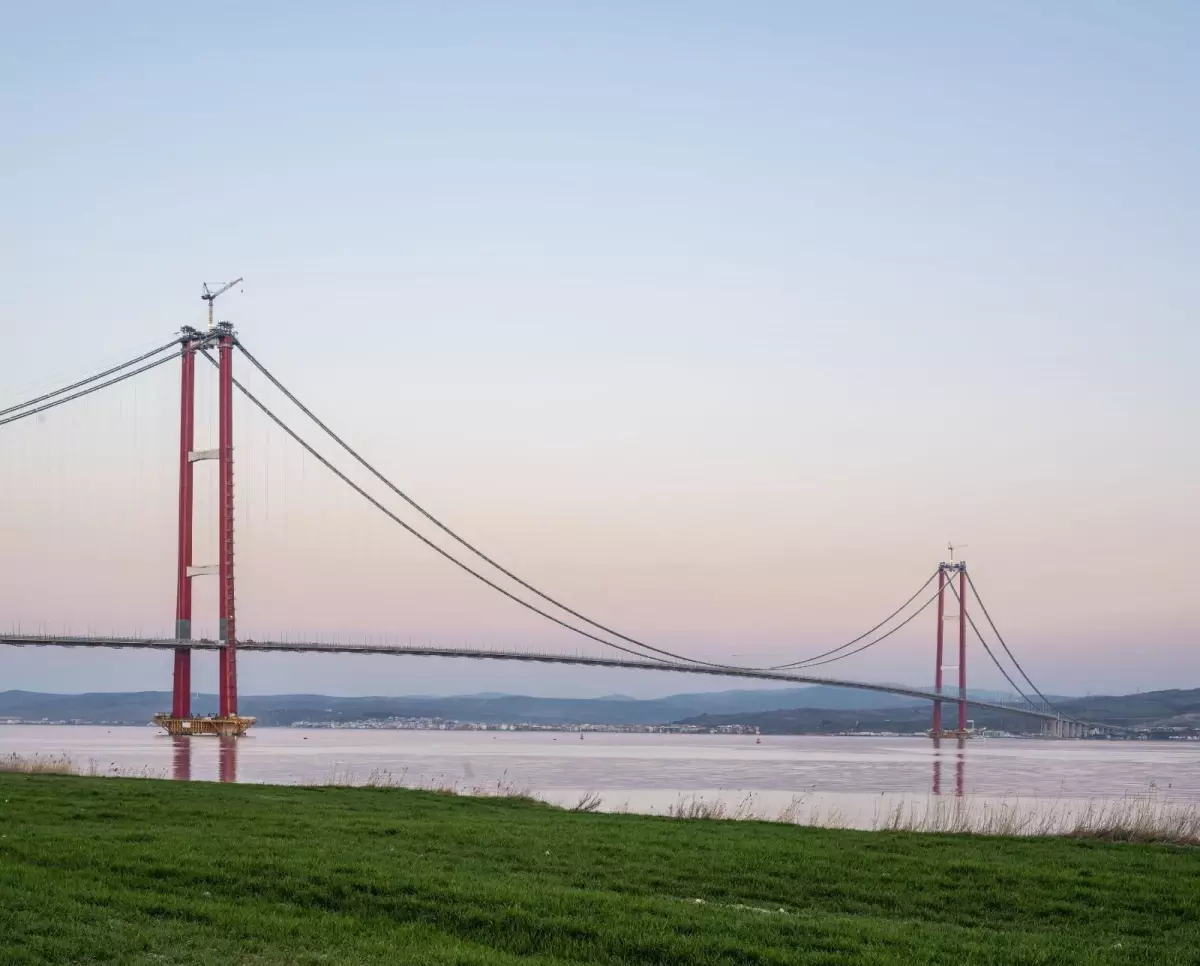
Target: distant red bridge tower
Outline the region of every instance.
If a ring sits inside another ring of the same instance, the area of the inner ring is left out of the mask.
[[[968,733],[967,715],[966,652],[966,584],[967,572],[966,561],[940,562],[938,577],[935,683],[935,693],[940,697],[933,702],[933,718],[931,736],[935,739],[946,737],[966,737]],[[944,661],[945,625],[947,618],[945,607],[946,591],[957,575],[958,582],[957,600],[958,604],[958,665],[946,665]],[[956,669],[958,673],[958,685],[957,692],[958,716],[957,729],[943,729],[941,696],[944,692],[944,671]]]

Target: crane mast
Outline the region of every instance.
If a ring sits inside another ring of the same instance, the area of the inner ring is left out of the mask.
[[[225,283],[212,283],[213,287],[210,287],[210,283],[203,283],[203,291],[201,298],[208,303],[208,328],[211,333],[214,329],[214,323],[213,304],[216,298],[244,280],[240,277],[232,281]],[[220,287],[213,290],[216,285]]]

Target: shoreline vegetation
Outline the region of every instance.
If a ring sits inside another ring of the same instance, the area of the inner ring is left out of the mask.
[[[997,801],[948,796],[886,804],[876,809],[870,827],[861,831],[967,835],[986,837],[1049,837],[1091,839],[1108,842],[1169,844],[1181,846],[1200,846],[1200,805],[1166,800],[1153,792],[1111,800],[1001,799]],[[625,806],[609,807],[598,792],[584,791],[574,803],[555,804],[503,778],[494,783],[470,784],[451,782],[411,783],[405,774],[376,769],[360,779],[352,768],[335,768],[321,781],[286,787],[381,788],[416,791],[466,798],[500,798],[520,800],[570,812],[626,814]],[[850,828],[838,809],[821,811],[808,808],[805,795],[796,795],[783,809],[765,809],[751,792],[736,802],[683,793],[667,810],[664,817],[683,820],[746,821],[770,822],[834,830]],[[9,773],[90,777],[166,779],[166,774],[149,769],[121,769],[111,764],[106,768],[92,758],[82,767],[66,754],[28,756],[12,753],[0,757],[0,773]]]
[[[785,964],[896,966],[975,963],[1184,966],[1200,944],[1200,852],[1165,844],[1128,845],[1089,838],[940,835],[826,829],[759,821],[702,821],[730,817],[687,805],[679,819],[595,811],[593,795],[571,812],[510,793],[480,797],[388,787],[300,787],[136,780],[11,771],[0,774],[0,960],[24,966],[58,963],[149,964],[481,964],[717,966]]]
[[[132,768],[121,768],[112,763],[105,767],[96,758],[89,758],[86,764],[80,765],[67,753],[26,755],[13,752],[0,755],[0,773],[38,774],[43,775],[67,775],[81,777],[108,777],[162,779],[167,777],[165,772],[148,767]]]

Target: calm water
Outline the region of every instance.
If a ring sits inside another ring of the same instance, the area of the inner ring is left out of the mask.
[[[598,791],[607,807],[661,813],[684,797],[718,798],[731,805],[750,800],[761,814],[772,814],[799,798],[808,812],[837,811],[848,824],[869,826],[879,809],[895,802],[961,795],[980,800],[1102,801],[1150,793],[1169,801],[1200,802],[1200,743],[1005,740],[993,739],[934,745],[928,739],[791,736],[749,736],[617,734],[534,733],[322,730],[258,728],[241,740],[173,739],[148,727],[0,726],[0,754],[67,754],[81,767],[167,777],[279,784],[369,781],[372,777],[412,786],[453,786],[463,791],[488,791],[498,787],[530,791],[547,800],[570,804],[584,791]]]

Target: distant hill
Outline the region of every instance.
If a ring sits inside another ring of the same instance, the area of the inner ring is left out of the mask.
[[[497,724],[506,723],[648,725],[680,722],[705,726],[748,725],[769,733],[818,733],[851,730],[917,731],[929,727],[929,702],[873,692],[814,686],[779,690],[735,690],[707,693],[689,693],[643,700],[617,695],[594,699],[550,698],[489,693],[458,696],[399,696],[343,697],[308,694],[241,697],[240,710],[267,726],[286,726],[302,720],[321,723],[423,717]],[[0,719],[118,724],[147,724],[155,713],[170,708],[169,692],[91,693],[68,695],[7,690],[0,693]],[[1200,728],[1200,689],[1159,691],[1128,695],[1053,699],[1063,711],[1086,720],[1130,727],[1161,728]],[[1035,720],[1022,716],[970,709],[976,725],[1015,731],[1037,729]],[[192,706],[197,714],[216,713],[216,695],[195,695]]]
[[[1200,727],[1200,689],[1174,689],[1115,696],[1092,696],[1064,700],[1058,705],[1073,715],[1082,719],[1133,727],[1177,728],[1182,727],[1193,728]]]
[[[927,704],[923,706],[882,709],[843,710],[799,708],[764,712],[722,715],[706,714],[684,719],[678,723],[708,728],[734,726],[756,728],[764,734],[833,734],[847,732],[892,732],[907,734],[926,731],[930,727],[931,711]],[[1028,717],[971,708],[968,714],[975,727],[1019,733],[1040,731],[1040,721]],[[949,706],[943,713],[948,727],[956,723],[956,710]]]
[[[664,724],[703,714],[733,714],[816,707],[844,710],[910,707],[923,702],[877,693],[817,686],[779,690],[742,690],[674,695],[662,698],[642,700],[621,696],[592,699],[548,698],[490,693],[460,696],[341,697],[307,694],[268,696],[243,696],[239,702],[241,713],[257,716],[261,725],[289,725],[298,721],[337,722],[402,717],[429,717],[496,724],[518,722],[553,724]],[[155,712],[170,709],[170,692],[92,693],[66,695],[19,691],[0,692],[0,719],[71,721],[80,723],[145,724]],[[218,704],[215,695],[195,695],[192,709],[198,714],[214,713]]]
[[[753,727],[769,734],[804,734],[852,730],[909,732],[929,728],[930,705],[922,700],[917,707],[861,710],[854,712],[800,708],[726,714],[704,714],[683,719],[681,723],[712,727],[735,725]],[[1054,704],[1065,713],[1085,721],[1154,730],[1183,729],[1200,729],[1200,689],[1156,691],[1129,695],[1076,698],[1053,698]],[[1038,719],[971,707],[968,713],[977,726],[1020,733],[1040,731]],[[953,703],[948,701],[946,714],[955,715]]]

